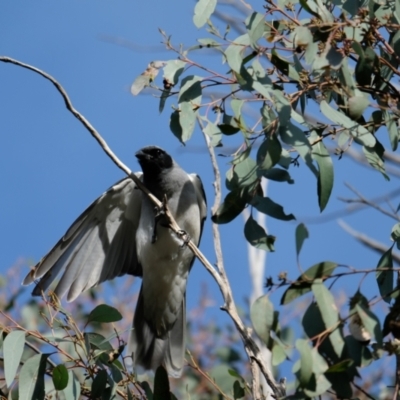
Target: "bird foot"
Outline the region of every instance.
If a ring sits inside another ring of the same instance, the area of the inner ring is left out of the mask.
[[[191,239],[190,235],[185,231],[184,230],[180,230],[179,229],[178,234],[183,241],[182,245],[181,246],[182,248],[186,246],[187,246]]]
[[[151,243],[155,243],[157,240],[157,227],[160,222],[166,215],[167,200],[166,196],[164,196],[161,207],[155,207],[154,227],[152,236]]]

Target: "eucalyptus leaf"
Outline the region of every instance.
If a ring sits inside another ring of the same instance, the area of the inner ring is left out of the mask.
[[[261,145],[258,150],[256,160],[257,158],[257,163],[260,169],[264,170],[268,170],[278,163],[280,159],[282,151],[282,147],[279,141],[275,135],[268,135]]]
[[[330,276],[334,271],[338,264],[330,261],[324,261],[326,262],[321,262],[314,265],[308,269],[295,280],[284,293],[281,299],[281,305],[287,304],[306,293],[310,292],[312,283],[317,279],[323,280]],[[296,246],[297,249],[297,243]]]
[[[194,23],[197,28],[201,28],[207,21],[211,16],[215,9],[217,2],[217,0],[198,0],[195,7],[194,12],[193,21]]]
[[[363,325],[370,334],[377,341],[378,345],[382,345],[382,339],[383,341],[382,333],[379,320],[375,314],[366,306],[361,304],[356,304],[355,308],[361,320]]]
[[[164,73],[163,76],[165,80],[174,86],[178,83],[180,75],[182,74],[186,65],[186,62],[179,60],[171,60],[166,63],[166,64],[163,69]]]
[[[101,304],[101,305],[96,306],[90,313],[87,320],[87,323],[91,322],[108,323],[119,321],[122,319],[122,316],[118,310],[113,307],[109,306],[105,304]]]
[[[243,63],[243,53],[246,47],[250,45],[251,41],[247,33],[242,35],[237,38],[229,45],[225,51],[225,56],[228,63],[232,70],[240,75]]]
[[[3,345],[4,367],[4,373],[7,387],[10,387],[14,379],[22,356],[25,344],[25,332],[16,330],[12,331],[13,332],[8,333],[4,340]]]
[[[297,376],[300,382],[301,387],[306,387],[309,385],[312,374],[313,373],[312,368],[313,363],[312,362],[312,355],[311,350],[308,344],[307,340],[301,339],[296,340],[296,347],[300,354],[300,368],[297,374]]]
[[[252,200],[251,203],[258,211],[277,219],[287,221],[295,219],[294,215],[285,213],[282,206],[272,200],[268,197],[255,196]]]
[[[156,371],[154,380],[153,399],[154,400],[163,400],[170,399],[170,388],[168,376],[166,371],[164,367],[163,366],[159,366]]]
[[[317,162],[319,171],[318,174],[317,182],[318,200],[321,213],[325,208],[328,202],[333,188],[334,178],[334,172],[333,163],[331,157],[322,140],[321,140],[313,145],[312,150],[312,155],[315,161]]]
[[[25,361],[21,369],[19,376],[19,400],[32,400],[30,399],[45,400],[45,381],[44,376],[45,376],[47,360],[50,354],[37,354]]]
[[[274,319],[275,317],[273,304],[270,300],[268,295],[263,295],[256,300],[250,307],[250,318],[255,331],[262,341],[267,345],[268,345],[270,338],[270,332],[274,325]]]
[[[274,251],[274,247],[275,237],[267,234],[264,228],[260,226],[256,220],[250,215],[245,225],[244,230],[245,237],[248,242],[253,246],[260,249],[267,251]]]
[[[264,32],[265,20],[265,16],[262,14],[255,12],[253,12],[253,13],[249,15],[245,21],[245,25],[248,32],[249,37],[253,46],[255,46],[258,40],[263,36]]]
[[[344,341],[340,328],[339,330],[340,322],[339,314],[335,303],[334,298],[332,294],[325,286],[321,281],[315,281],[312,285],[312,290],[319,308],[327,331],[331,332],[329,336],[329,340],[331,343],[337,356],[341,358],[345,345]]]
[[[243,195],[240,190],[234,190],[236,191],[229,192],[225,198],[223,202],[219,207],[217,211],[212,217],[212,222],[219,224],[223,224],[228,223],[238,216],[243,210],[247,204],[247,200]]]
[[[377,265],[377,269],[381,269],[388,268],[388,270],[378,271],[376,273],[376,277],[380,293],[382,297],[385,302],[390,303],[392,299],[388,295],[392,292],[393,288],[394,280],[393,261],[392,252],[392,247],[390,247],[381,257]]]
[[[103,369],[100,369],[97,373],[92,382],[91,391],[91,397],[95,399],[95,398],[102,397],[105,391],[107,383],[107,371]]]
[[[59,391],[65,389],[68,385],[69,378],[68,371],[64,364],[60,364],[54,368],[52,372],[52,378],[55,389]]]
[[[300,223],[296,228],[295,234],[296,248],[296,253],[297,257],[298,257],[302,248],[305,239],[309,238],[309,233],[307,227],[303,224],[305,223]]]
[[[345,115],[332,108],[325,100],[320,103],[321,112],[329,119],[335,123],[348,129],[350,133],[353,137],[356,142],[364,146],[372,148],[376,145],[376,140],[374,136],[365,128],[349,118]]]

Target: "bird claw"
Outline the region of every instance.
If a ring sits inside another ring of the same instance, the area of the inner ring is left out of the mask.
[[[160,221],[166,214],[167,200],[166,196],[164,196],[161,207],[155,207],[154,227],[151,242],[152,244],[156,242],[157,240],[157,226]]]
[[[182,245],[181,246],[182,248],[186,246],[187,246],[191,239],[190,235],[185,231],[184,230],[180,230],[179,229],[178,234],[183,241]]]

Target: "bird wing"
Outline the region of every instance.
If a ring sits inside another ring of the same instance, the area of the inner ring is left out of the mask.
[[[137,259],[135,237],[140,217],[142,194],[130,178],[124,178],[111,187],[82,213],[53,248],[35,267],[24,279],[23,284],[28,285],[36,280],[40,279],[33,291],[33,295],[39,295],[47,290],[61,271],[62,275],[55,289],[56,295],[61,298],[68,293],[67,300],[72,302],[82,292],[100,283],[125,274],[131,274],[137,276],[142,276],[142,269]],[[136,173],[136,176],[141,177],[143,173]]]
[[[188,174],[190,179],[192,182],[194,186],[200,213],[201,223],[201,232],[202,232],[205,219],[206,219],[207,213],[207,206],[206,197],[203,185],[199,175],[192,173],[193,174]],[[200,239],[199,237],[199,241],[200,243]]]

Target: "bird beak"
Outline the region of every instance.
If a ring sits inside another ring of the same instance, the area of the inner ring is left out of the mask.
[[[148,159],[148,155],[146,154],[141,150],[139,150],[135,155],[139,161],[145,160]]]

